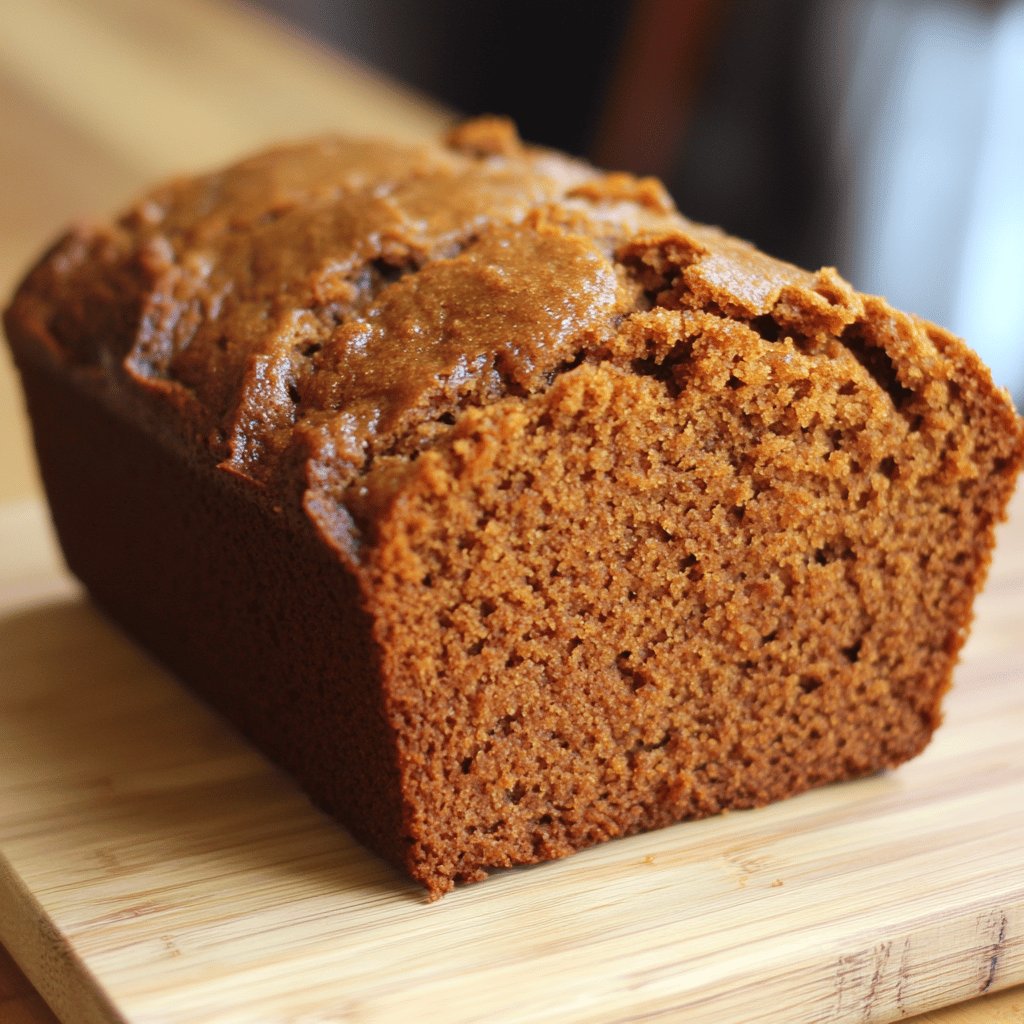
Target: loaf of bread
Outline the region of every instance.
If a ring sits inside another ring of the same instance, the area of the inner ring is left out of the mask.
[[[507,122],[484,118],[456,128],[442,144],[413,146],[329,138],[272,150],[218,172],[161,186],[113,223],[72,229],[31,271],[6,313],[6,331],[23,377],[43,476],[66,559],[101,606],[280,764],[357,837],[437,895],[500,867],[557,858],[600,841],[778,798],[897,765],[921,751],[931,737],[1024,450],[1021,422],[978,358],[951,334],[855,291],[831,269],[809,274],[679,215],[661,186],[522,145]]]

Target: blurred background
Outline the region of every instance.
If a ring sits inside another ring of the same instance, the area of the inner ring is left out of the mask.
[[[720,225],[773,253],[805,265],[836,265],[859,289],[878,294],[967,338],[992,367],[995,378],[1024,402],[1024,0],[517,0],[260,0],[264,9],[463,113],[498,112],[514,116],[525,138],[581,154],[602,165],[662,176],[687,216]]]

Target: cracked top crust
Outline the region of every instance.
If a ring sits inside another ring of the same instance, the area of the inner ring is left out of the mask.
[[[487,117],[460,125],[441,144],[413,146],[330,137],[275,149],[213,174],[171,182],[143,198],[113,224],[77,228],[64,236],[30,275],[9,310],[9,320],[87,375],[95,367],[120,388],[160,407],[202,459],[274,493],[298,486],[308,505],[310,492],[365,513],[368,473],[397,458],[407,460],[445,434],[463,409],[545,389],[558,374],[585,361],[610,361],[634,368],[685,336],[681,317],[702,314],[805,337],[839,334],[865,316],[864,301],[829,268],[812,274],[764,255],[750,245],[681,217],[657,181],[606,172],[521,143],[509,121]]]

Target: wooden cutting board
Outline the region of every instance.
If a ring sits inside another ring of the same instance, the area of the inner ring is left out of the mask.
[[[500,874],[433,904],[312,808],[290,783],[99,615],[60,568],[41,506],[33,500],[0,506],[0,939],[62,1018],[70,1022],[282,1022],[317,1024],[333,1021],[632,1021],[648,1016],[693,1022],[886,1021],[1024,981],[1024,497],[1019,493],[947,709],[946,722],[925,755],[896,772],[821,790],[763,810],[736,813],[605,845],[559,862]]]

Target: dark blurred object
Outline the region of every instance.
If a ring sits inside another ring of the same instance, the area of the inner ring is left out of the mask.
[[[829,241],[813,234],[824,201],[824,150],[815,134],[805,93],[806,53],[815,0],[637,0],[607,103],[607,114],[593,150],[599,164],[662,176],[683,212],[696,220],[718,224],[769,251],[799,264],[829,263]]]
[[[718,49],[718,35],[729,5],[721,0],[635,0],[620,46],[597,132],[589,151],[597,165],[656,175],[664,179],[670,177],[697,98],[704,92],[704,78]]]
[[[489,0],[256,0],[260,5],[322,37],[359,59],[469,115],[480,113],[501,113],[514,117],[524,138],[581,155],[588,151],[603,106],[606,87],[631,10],[631,4],[622,0],[518,0],[514,3]]]

